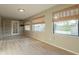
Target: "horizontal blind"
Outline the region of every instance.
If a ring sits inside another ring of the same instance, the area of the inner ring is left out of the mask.
[[[32,19],[32,23],[34,24],[43,23],[45,22],[44,16],[45,18],[44,14],[43,16],[40,16]]]
[[[25,24],[26,25],[30,25],[32,23],[30,21],[26,21]]]
[[[58,21],[67,20],[78,19],[79,17],[79,5],[76,5],[69,7],[55,12],[53,14],[53,21]]]

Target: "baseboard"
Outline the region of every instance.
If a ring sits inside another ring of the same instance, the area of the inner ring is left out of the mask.
[[[53,46],[58,47],[56,48],[62,49],[73,54],[78,55],[79,55],[79,53],[77,53],[73,51],[66,49],[62,47],[60,47],[56,45],[53,44]]]
[[[75,55],[79,55],[79,53],[66,49],[62,47],[60,47],[54,44],[53,45],[48,43],[48,42],[43,41],[38,39],[35,40],[38,40],[42,42],[55,47],[63,50],[71,53]],[[31,37],[30,38],[34,39],[36,38]]]

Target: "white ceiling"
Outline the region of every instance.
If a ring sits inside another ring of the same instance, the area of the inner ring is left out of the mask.
[[[53,4],[0,4],[0,15],[6,17],[14,18],[18,19],[22,19],[32,16],[45,10],[55,5]],[[20,9],[18,8],[22,8],[26,10],[23,12],[18,12],[17,9]]]

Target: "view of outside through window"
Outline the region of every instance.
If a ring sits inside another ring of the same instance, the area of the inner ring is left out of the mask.
[[[54,33],[64,34],[73,35],[78,35],[78,20],[67,20],[69,21],[64,21],[54,22]]]
[[[34,31],[38,31],[39,32],[44,31],[45,25],[46,24],[35,24],[33,25],[32,26],[32,30]]]
[[[25,30],[30,30],[30,25],[26,25],[25,28]]]

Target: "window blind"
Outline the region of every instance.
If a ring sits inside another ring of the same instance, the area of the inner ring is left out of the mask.
[[[55,12],[53,14],[53,21],[58,21],[67,20],[78,19],[79,17],[79,5],[76,5],[69,7]]]
[[[44,16],[40,16],[32,19],[32,23],[34,24],[43,23],[45,22],[44,19],[45,21],[44,17],[46,16],[42,15]]]
[[[26,21],[25,24],[26,25],[30,25],[32,23],[30,21]]]

